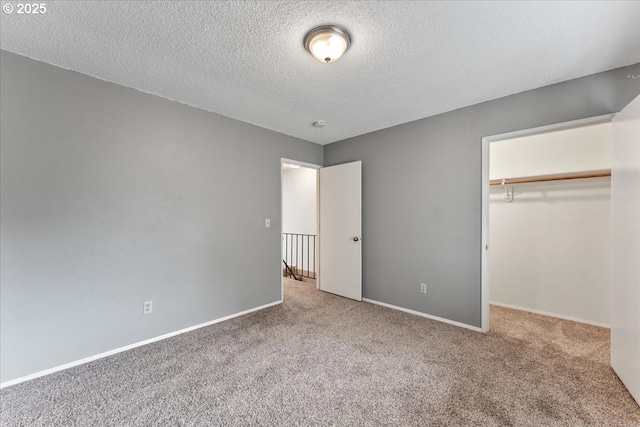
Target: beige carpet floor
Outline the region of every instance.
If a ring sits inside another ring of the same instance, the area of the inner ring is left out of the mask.
[[[609,333],[606,329],[496,307],[492,308],[492,331],[485,335],[367,303],[359,303],[317,291],[312,285],[287,280],[283,304],[1,390],[1,426],[69,426],[76,425],[143,426],[292,425],[497,426],[640,426],[640,410],[608,365]]]

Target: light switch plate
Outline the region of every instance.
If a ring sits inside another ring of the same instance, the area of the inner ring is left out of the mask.
[[[270,219],[268,218],[266,219],[265,220],[265,228],[270,228]]]

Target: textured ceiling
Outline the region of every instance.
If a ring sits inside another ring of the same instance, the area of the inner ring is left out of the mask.
[[[1,48],[76,71],[321,144],[328,143],[492,99],[626,65],[640,62],[640,1],[505,2],[396,2],[226,1],[220,2],[104,1],[48,2],[45,15],[1,14]],[[337,23],[351,31],[353,44],[343,58],[334,64],[319,63],[304,50],[301,38],[315,25]],[[328,123],[323,129],[310,126],[320,118]]]

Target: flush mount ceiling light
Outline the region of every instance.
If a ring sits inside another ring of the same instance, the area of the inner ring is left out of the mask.
[[[348,32],[343,28],[333,25],[325,25],[314,28],[305,35],[304,40],[305,49],[315,57],[319,62],[332,63],[339,59],[349,47],[351,42],[351,38]]]

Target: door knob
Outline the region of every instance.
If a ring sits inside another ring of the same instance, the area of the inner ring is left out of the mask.
[[[355,236],[355,238],[354,236],[352,240],[355,242],[358,242],[359,241],[359,237]]]

